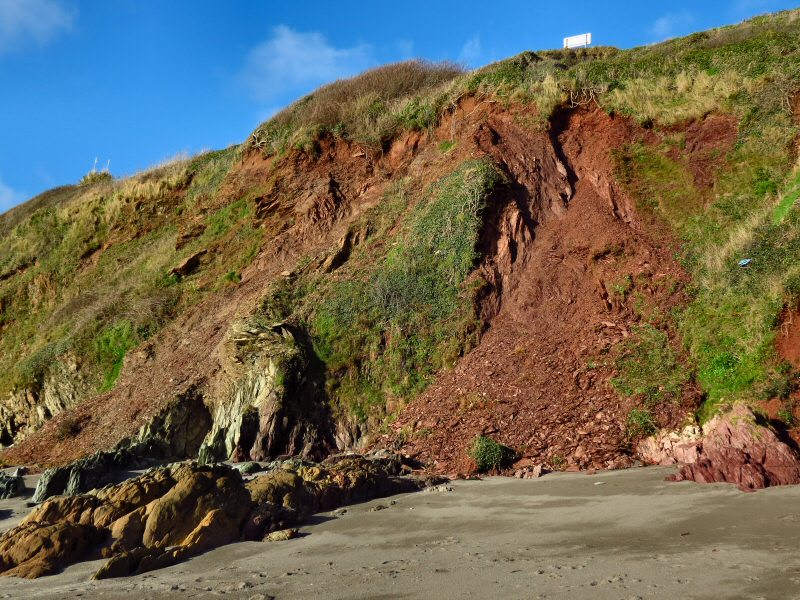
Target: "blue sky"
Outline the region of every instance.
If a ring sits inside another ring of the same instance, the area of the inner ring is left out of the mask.
[[[351,75],[371,66],[414,57],[454,60],[475,67],[528,50],[559,47],[563,36],[592,31],[596,44],[630,47],[736,22],[759,13],[795,7],[797,3],[775,0],[611,2],[510,0],[441,2],[407,0],[403,2],[348,1],[262,2],[239,0],[0,0],[0,212],[50,187],[78,181],[98,157],[101,166],[109,159],[115,176],[132,173],[178,153],[191,153],[241,142],[262,121],[299,96],[328,81]]]

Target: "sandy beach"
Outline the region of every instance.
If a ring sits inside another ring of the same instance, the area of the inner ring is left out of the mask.
[[[800,598],[800,560],[794,544],[800,532],[800,487],[775,488],[744,494],[732,486],[663,482],[670,469],[646,468],[594,474],[551,474],[535,481],[500,478],[455,482],[442,489],[378,500],[319,516],[301,529],[301,538],[285,542],[231,544],[174,567],[136,577],[95,582],[89,579],[103,561],[74,565],[58,575],[35,581],[0,578],[0,598],[199,598],[217,596],[254,599],[273,598],[572,598],[613,599],[688,598]]]

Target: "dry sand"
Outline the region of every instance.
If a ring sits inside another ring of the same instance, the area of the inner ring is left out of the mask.
[[[663,482],[668,469],[649,468],[589,474],[552,474],[535,481],[500,478],[452,483],[452,491],[421,492],[348,507],[343,515],[327,514],[301,529],[304,537],[286,542],[236,544],[220,548],[182,564],[142,576],[98,582],[88,580],[102,561],[75,565],[59,575],[32,581],[0,578],[0,598],[200,598],[218,596],[229,598],[567,598],[571,599],[800,598],[800,556],[795,547],[800,535],[800,487],[773,488],[745,495],[732,486]]]

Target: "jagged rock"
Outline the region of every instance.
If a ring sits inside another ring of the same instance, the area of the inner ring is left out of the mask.
[[[143,427],[135,439],[123,441],[110,451],[101,451],[63,466],[45,470],[38,482],[32,501],[41,502],[53,496],[80,494],[118,481],[122,470],[147,467],[159,462],[184,458],[195,454],[210,426],[210,417],[199,396],[190,389]]]
[[[224,531],[228,531],[236,537],[243,522],[254,507],[237,471],[219,465],[207,468],[188,469],[178,475],[176,485],[160,498],[147,517],[142,538],[143,544],[148,547],[166,547],[178,545],[207,545],[207,536],[212,535],[220,538],[218,545],[232,541],[235,537],[224,537]],[[212,534],[203,530],[214,529]]]
[[[775,432],[761,423],[751,409],[743,405],[736,405],[729,413],[715,416],[704,428],[704,437],[697,447],[697,460],[692,464],[684,465],[679,472],[667,479],[675,481],[691,480],[702,483],[724,482],[735,483],[742,491],[751,491],[769,486],[795,484],[800,483],[800,458],[795,451],[779,439]]]
[[[12,392],[0,406],[0,444],[9,445],[22,439],[43,425],[47,420],[78,403],[91,389],[80,369],[80,362],[77,357],[71,354],[67,354],[52,364],[39,384]]]
[[[104,557],[109,560],[94,576],[99,579],[141,573],[166,566],[218,546],[239,540],[260,540],[292,537],[290,531],[302,518],[320,510],[329,510],[349,502],[358,502],[385,495],[420,489],[426,484],[421,480],[398,476],[405,470],[400,459],[394,456],[370,459],[358,456],[338,456],[317,465],[299,461],[286,461],[277,468],[245,484],[239,471],[221,464],[211,466],[194,463],[180,463],[152,469],[138,477],[84,494],[51,498],[35,508],[23,522],[0,536],[0,574],[33,577],[49,574],[78,561]]]
[[[345,235],[338,240],[336,250],[325,259],[320,266],[320,270],[325,273],[330,273],[338,268],[347,261],[354,246],[361,244],[369,233],[369,230],[360,229],[356,230],[350,228]]]
[[[321,458],[334,444],[326,427],[330,421],[322,379],[313,374],[321,372],[319,366],[314,365],[308,342],[301,332],[282,322],[267,326],[253,318],[236,323],[230,330],[226,344],[227,370],[234,383],[228,396],[219,399],[212,413],[213,424],[199,452],[199,462],[208,463],[231,459],[235,461],[260,461],[280,455],[296,455],[308,458]]]
[[[698,442],[702,436],[702,429],[696,425],[688,425],[679,432],[667,430],[659,432],[640,441],[636,448],[636,453],[643,463],[653,465],[691,464],[697,461]]]
[[[4,473],[0,473],[0,499],[7,499],[22,495],[24,493],[25,487],[24,481],[22,475],[19,473],[8,474]]]

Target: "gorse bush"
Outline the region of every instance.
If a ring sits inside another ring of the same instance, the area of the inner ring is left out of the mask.
[[[516,459],[516,452],[510,448],[497,442],[491,438],[486,436],[479,436],[474,439],[469,451],[470,457],[474,459],[479,472],[486,472],[495,469],[501,469],[511,464]]]

